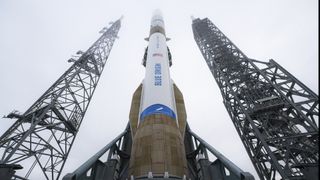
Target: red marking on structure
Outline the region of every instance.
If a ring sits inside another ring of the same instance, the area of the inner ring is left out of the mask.
[[[156,56],[162,57],[164,56],[160,53],[155,53],[151,56],[155,57]]]

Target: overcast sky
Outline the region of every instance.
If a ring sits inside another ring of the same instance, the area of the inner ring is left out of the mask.
[[[71,172],[124,130],[127,124],[132,95],[144,77],[144,67],[140,65],[147,42],[143,39],[148,36],[151,16],[154,9],[160,9],[164,17],[167,36],[171,38],[168,44],[173,57],[173,65],[171,69],[171,76],[184,95],[188,121],[192,130],[245,171],[249,171],[257,177],[254,169],[230,119],[224,107],[219,89],[210,72],[193,38],[190,16],[203,18],[207,17],[249,57],[263,61],[267,61],[272,58],[314,91],[318,94],[318,0],[267,0],[259,1],[249,0],[237,1],[225,0],[221,1],[209,0],[188,1],[184,0],[86,0],[57,0],[53,1],[35,0],[0,0],[0,113],[1,117],[15,109],[24,112],[37,100],[70,65],[67,60],[79,50],[85,51],[99,36],[98,32],[111,21],[114,21],[124,15],[118,39],[114,45],[98,85],[64,169],[63,174]],[[14,122],[9,119],[1,119],[0,135]]]

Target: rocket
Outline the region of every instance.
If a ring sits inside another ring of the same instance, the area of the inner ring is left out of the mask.
[[[176,113],[174,105],[174,100],[172,90],[172,82],[170,78],[169,65],[168,49],[166,43],[166,39],[163,19],[159,11],[156,11],[152,17],[150,30],[148,50],[147,55],[145,76],[143,84],[143,97],[141,106],[140,121],[144,121],[145,117],[152,114],[164,114],[172,118],[172,119],[176,119]]]
[[[184,132],[186,123],[184,114],[185,110],[176,100],[180,102],[179,98],[181,94],[170,77],[171,55],[166,43],[168,39],[166,36],[164,22],[161,12],[157,9],[152,15],[149,37],[145,39],[148,40],[148,46],[146,49],[143,63],[145,66],[145,76],[143,81],[134,94],[129,117],[132,136],[132,144],[131,155],[129,165],[129,178],[132,179],[148,178],[153,177],[172,178],[170,177],[185,179],[188,177],[187,170],[187,162],[184,144]],[[177,104],[179,107],[177,111]]]

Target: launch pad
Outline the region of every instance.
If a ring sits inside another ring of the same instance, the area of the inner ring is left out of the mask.
[[[302,179],[318,180],[318,129],[319,103],[318,96],[273,60],[267,63],[247,58],[208,18],[202,19],[194,19],[192,26],[195,39],[212,74],[218,83],[227,110],[259,176],[262,180],[287,179]],[[146,67],[145,78],[133,94],[128,124],[124,131],[74,171],[64,176],[62,180],[101,180],[105,179],[124,180],[148,179],[157,180],[209,180],[213,179],[234,180],[253,180],[254,178],[249,172],[245,172],[192,131],[188,124],[183,95],[171,78],[169,69],[172,64],[171,53],[166,43],[168,39],[165,32],[164,21],[160,12],[155,12],[152,18],[149,37],[142,64]],[[13,113],[7,117],[19,119],[0,139],[0,147],[4,152],[0,164],[0,179],[27,179],[35,166],[39,165],[46,179],[60,179],[61,172],[107,59],[120,27],[120,19],[111,25],[94,44],[76,60],[71,60],[74,64],[47,90],[43,96],[22,115]],[[16,164],[32,157],[36,158],[26,177],[16,175],[14,171],[22,167]],[[41,136],[38,132],[49,132],[51,136]],[[260,70],[256,64],[265,67]]]

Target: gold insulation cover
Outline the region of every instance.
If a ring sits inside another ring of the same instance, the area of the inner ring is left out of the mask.
[[[187,163],[184,145],[184,136],[186,124],[186,115],[183,97],[179,89],[174,84],[174,90],[177,112],[178,121],[166,115],[160,114],[155,114],[147,116],[140,122],[139,127],[137,127],[138,123],[142,85],[140,85],[133,95],[132,103],[129,117],[133,141],[130,160],[129,171],[129,175],[133,175],[135,177],[147,175],[149,171],[154,175],[163,175],[166,171],[171,175],[182,177],[185,175],[188,176],[187,171]]]

